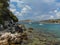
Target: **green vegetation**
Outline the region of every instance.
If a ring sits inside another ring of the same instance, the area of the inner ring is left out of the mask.
[[[45,20],[39,22],[43,23],[60,23],[60,19],[51,19],[49,20]]]
[[[10,17],[14,22],[18,22],[18,18],[17,20],[16,15],[15,17],[11,11],[10,13]]]
[[[15,22],[19,21],[18,20],[16,16],[8,9],[9,5],[9,3],[8,5],[9,0],[0,0],[0,24],[1,24],[5,23],[3,22],[7,20],[7,22],[10,18],[11,19]]]

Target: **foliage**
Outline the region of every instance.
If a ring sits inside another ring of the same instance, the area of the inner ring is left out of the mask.
[[[14,22],[18,22],[18,20],[16,16],[11,12],[8,14],[10,14],[10,18],[13,19]]]
[[[19,21],[18,20],[16,16],[8,9],[9,5],[9,3],[8,5],[9,0],[0,0],[0,24],[3,24],[5,20],[9,20],[9,18],[13,20],[15,22]]]

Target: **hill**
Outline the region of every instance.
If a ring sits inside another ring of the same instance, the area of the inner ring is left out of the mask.
[[[32,20],[21,20],[18,22],[32,22]]]
[[[51,19],[49,20],[45,20],[39,22],[43,23],[60,23],[60,19]]]

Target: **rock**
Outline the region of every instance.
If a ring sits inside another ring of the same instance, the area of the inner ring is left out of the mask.
[[[24,32],[21,37],[25,40],[28,40],[27,34],[28,33]]]
[[[21,25],[17,25],[15,28],[16,32],[21,33],[23,33],[23,28],[22,30]]]
[[[8,40],[6,39],[4,40],[0,40],[0,45],[9,45]]]
[[[30,32],[33,32],[34,29],[33,28],[29,28],[28,31],[28,32],[32,33]]]

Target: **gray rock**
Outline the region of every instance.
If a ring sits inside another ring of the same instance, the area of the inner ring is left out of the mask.
[[[0,31],[3,30],[3,26],[4,25],[0,24]]]

